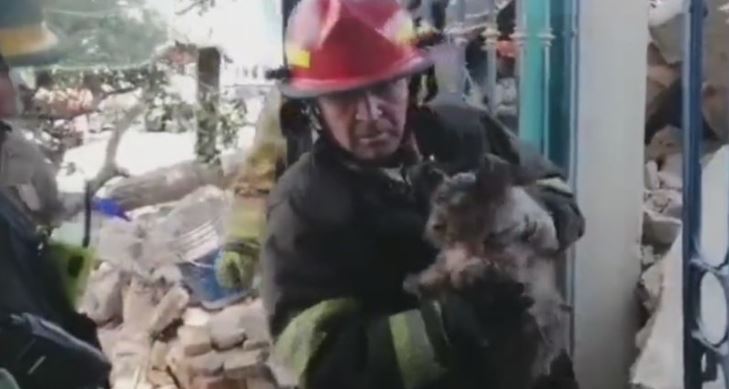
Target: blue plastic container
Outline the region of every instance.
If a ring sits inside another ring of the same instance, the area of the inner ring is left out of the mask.
[[[201,304],[205,308],[211,310],[221,309],[228,305],[233,304],[251,295],[252,290],[248,289],[233,288],[235,289],[222,287],[217,281],[215,273],[215,262],[222,250],[216,250],[211,253],[195,261],[194,263],[186,262],[179,265],[183,276],[183,281],[187,287],[191,290],[192,294]]]

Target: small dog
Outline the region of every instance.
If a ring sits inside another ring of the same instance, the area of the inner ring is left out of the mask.
[[[419,190],[436,187],[430,197],[430,209],[425,236],[441,250],[434,264],[422,272],[405,279],[405,289],[420,296],[436,297],[443,292],[459,290],[479,279],[490,270],[525,285],[527,295],[535,301],[529,312],[536,323],[538,344],[533,347],[521,347],[525,350],[511,360],[523,366],[508,366],[501,370],[512,377],[504,377],[500,387],[512,389],[521,388],[534,388],[537,381],[549,376],[552,364],[566,348],[566,306],[557,288],[555,270],[558,242],[551,216],[529,195],[529,188],[534,182],[516,167],[495,156],[487,156],[476,172],[459,173],[451,177],[431,165],[421,165],[413,174],[421,186]],[[524,345],[528,335],[512,335],[518,338],[514,344]]]

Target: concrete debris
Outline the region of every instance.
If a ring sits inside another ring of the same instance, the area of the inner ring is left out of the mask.
[[[650,190],[655,190],[660,188],[660,182],[658,176],[658,165],[655,160],[651,160],[646,163],[644,173],[644,180],[646,188]]]
[[[146,381],[151,384],[155,387],[163,387],[172,385],[174,388],[174,379],[166,371],[156,370],[149,370],[146,375]]]
[[[112,382],[124,381],[137,375],[140,366],[144,366],[146,356],[149,354],[150,350],[149,344],[143,340],[135,339],[133,335],[128,335],[117,342],[112,349],[110,358],[113,362],[113,367],[111,375]]]
[[[253,350],[262,349],[269,347],[270,347],[270,342],[267,340],[261,339],[255,340],[257,339],[246,339],[242,346],[243,350],[249,351]]]
[[[261,350],[246,351],[242,350],[227,353],[224,365],[225,376],[232,379],[244,379],[248,377],[259,375],[264,367],[264,361],[266,357],[265,353]]]
[[[655,252],[654,247],[649,245],[641,245],[641,269],[647,269],[653,265],[660,258]]]
[[[644,241],[654,244],[663,245],[668,245],[672,244],[678,235],[681,225],[681,220],[673,217],[663,215],[654,211],[647,207],[644,207],[643,214],[643,235]]]
[[[272,383],[262,378],[258,377],[251,377],[246,380],[247,389],[277,389]]]
[[[211,314],[203,308],[193,307],[189,307],[185,312],[183,316],[183,321],[185,326],[202,327],[207,326],[211,319]]]
[[[227,309],[213,317],[209,323],[209,328],[213,344],[220,350],[226,350],[242,344],[246,339],[246,330],[241,324],[239,319],[236,315],[236,311]]]
[[[234,311],[238,309],[240,310],[238,315],[241,326],[246,329],[247,337],[248,341],[270,341],[271,337],[268,329],[268,325],[266,319],[266,314],[261,300],[259,299],[249,304],[236,306],[228,308]]]
[[[146,283],[138,278],[132,278],[124,296],[123,309],[124,326],[126,331],[132,333],[142,333],[147,334],[149,329],[149,325],[156,306],[158,290],[152,285]]]
[[[210,388],[236,389],[261,388],[283,389],[296,387],[296,377],[286,368],[271,358],[271,341],[261,300],[248,300],[228,307],[218,312],[210,312],[194,304],[185,288],[177,284],[169,284],[161,281],[153,282],[130,274],[130,281],[122,288],[117,288],[122,299],[119,317],[122,321],[100,328],[100,336],[105,352],[113,363],[112,388],[144,388],[155,389],[176,387],[181,389]],[[111,272],[108,264],[97,269],[96,279],[101,279],[122,271]],[[168,330],[175,321],[181,324],[176,331]]]
[[[650,314],[654,313],[657,309],[660,298],[664,262],[658,262],[652,266],[642,274],[639,286],[641,301],[643,305]]]
[[[187,291],[182,286],[175,286],[167,292],[156,307],[150,322],[150,331],[152,335],[156,335],[162,332],[174,322],[181,318],[190,301],[190,297]]]
[[[683,322],[683,282],[682,239],[675,239],[669,252],[648,269],[641,279],[645,307],[654,313],[635,339],[640,349],[640,354],[631,371],[631,387],[658,389],[683,389],[683,339],[682,326],[676,324]],[[706,258],[723,258],[729,236],[726,223],[726,216],[729,211],[729,203],[725,195],[729,189],[729,181],[726,175],[726,167],[729,162],[729,148],[724,147],[713,155],[704,166],[702,176],[702,204],[712,204],[702,209],[702,228],[701,233],[702,251],[706,254]],[[726,315],[725,310],[721,309],[725,304],[723,293],[720,287],[713,289],[706,287],[708,283],[702,282],[702,307],[710,307],[714,309],[702,309],[702,319],[707,329],[720,328],[725,321]],[[718,389],[723,387],[722,382],[705,383],[704,388]],[[654,211],[650,211],[650,217],[661,215]]]
[[[196,327],[186,326],[180,328],[178,333],[183,349],[185,356],[195,356],[207,353],[212,349],[212,343],[209,332],[206,327]]]
[[[676,153],[668,155],[663,159],[659,169],[661,172],[665,172],[677,177],[682,177],[682,173],[683,169],[682,165],[683,163],[683,155],[680,153]]]
[[[193,380],[192,384],[191,389],[236,389],[241,387],[235,382],[229,380],[224,377],[220,376],[212,377],[198,376]],[[246,389],[244,386],[242,389]]]
[[[225,361],[224,356],[213,350],[212,350],[204,354],[186,359],[191,372],[196,375],[207,376],[207,377],[214,376],[223,371],[223,364]]]
[[[122,309],[123,305],[122,290],[128,280],[122,273],[110,265],[102,263],[98,270],[92,273],[82,301],[80,309],[90,318],[98,324],[104,324],[113,320],[122,318]]]
[[[670,217],[681,218],[683,202],[682,195],[680,191],[668,189],[657,189],[659,190],[650,191],[647,196],[646,201],[647,205],[653,210]]]
[[[660,182],[660,186],[663,188],[678,190],[681,190],[683,183],[681,177],[665,171],[661,171],[657,174]]]
[[[669,155],[673,154],[680,153],[682,149],[681,143],[682,135],[682,131],[679,129],[668,125],[667,127],[656,133],[645,150],[646,161],[654,160],[660,162]]]
[[[167,365],[166,358],[171,349],[171,345],[169,343],[161,341],[156,341],[153,345],[150,354],[149,365],[154,369],[161,370],[165,370]]]

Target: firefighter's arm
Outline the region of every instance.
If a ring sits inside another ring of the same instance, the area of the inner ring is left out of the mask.
[[[285,144],[275,116],[273,108],[267,107],[265,113],[261,115],[257,124],[256,139],[243,167],[235,181],[233,190],[236,194],[226,237],[226,246],[221,256],[216,262],[216,274],[219,283],[226,287],[251,287],[259,253],[261,233],[264,227],[265,198],[275,183],[276,178],[277,164],[285,159]],[[267,104],[278,104],[275,100]]]
[[[482,343],[474,315],[467,304],[424,302],[417,308],[389,314],[374,315],[366,313],[358,301],[347,291],[348,275],[338,273],[336,264],[342,258],[321,258],[327,255],[317,234],[322,229],[312,226],[303,219],[288,201],[274,206],[268,216],[268,230],[262,253],[262,294],[275,344],[276,356],[297,374],[304,389],[335,388],[426,388],[444,380],[449,371],[449,358],[452,354],[469,355],[470,360],[478,360],[478,354],[474,346]]]
[[[491,148],[489,151],[520,167],[524,175],[536,179],[536,183],[529,190],[535,200],[539,202],[550,215],[554,223],[560,248],[567,248],[584,234],[585,220],[577,204],[576,199],[559,168],[540,154],[535,148],[519,139],[503,125],[487,114],[483,114],[483,119],[489,144]]]

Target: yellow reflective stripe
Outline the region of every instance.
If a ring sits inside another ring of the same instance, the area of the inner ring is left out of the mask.
[[[326,300],[304,311],[291,321],[276,341],[274,351],[279,359],[297,375],[301,382],[311,360],[316,354],[327,335],[325,330],[330,322],[339,320],[343,317],[353,314],[359,307],[354,299],[342,298],[338,299]]]
[[[233,202],[232,213],[228,222],[228,227],[229,231],[225,241],[232,242],[247,241],[257,246],[262,234],[265,224],[265,196],[236,196]]]
[[[96,257],[94,252],[89,249],[57,241],[51,241],[48,245],[48,249],[51,253],[51,257],[58,269],[67,297],[72,304],[76,305],[83,295],[85,291],[88,280],[96,263]]]
[[[409,389],[421,387],[436,380],[446,372],[445,368],[438,363],[435,357],[435,353],[426,331],[425,324],[419,311],[409,311],[391,316],[389,320],[395,352],[404,388]]]
[[[8,371],[4,369],[0,369],[0,389],[19,389],[19,387],[17,383],[13,377]]]
[[[41,23],[10,28],[0,28],[0,50],[7,58],[23,55],[32,54],[50,49],[57,45],[59,41],[57,36],[51,31],[47,27],[45,23]]]
[[[564,193],[571,194],[572,190],[570,186],[559,177],[553,177],[549,178],[541,179],[536,182],[537,185],[550,188],[558,191]]]
[[[311,56],[309,51],[303,49],[290,44],[288,44],[285,49],[286,53],[286,58],[289,65],[291,65],[303,68],[309,68],[311,65]]]

